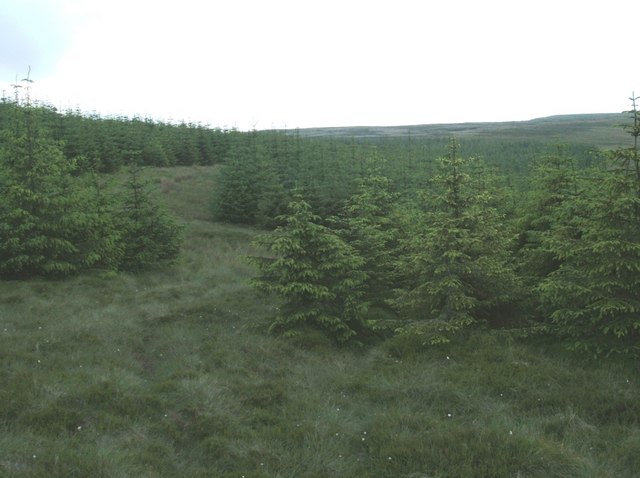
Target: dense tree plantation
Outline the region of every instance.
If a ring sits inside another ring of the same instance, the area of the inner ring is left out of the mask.
[[[418,338],[425,344],[449,341],[458,331],[472,327],[520,328],[524,334],[550,333],[573,348],[598,353],[639,354],[640,291],[640,162],[637,142],[640,129],[635,101],[629,114],[629,146],[601,152],[584,144],[556,145],[518,139],[392,137],[348,139],[303,136],[299,131],[238,132],[188,124],[165,124],[138,118],[103,118],[32,104],[27,96],[0,102],[1,155],[0,186],[0,274],[3,278],[64,277],[86,269],[138,270],[175,260],[180,252],[180,227],[160,209],[140,179],[140,168],[220,164],[216,187],[211,196],[212,220],[256,226],[268,231],[257,242],[269,255],[249,259],[257,266],[256,288],[280,297],[283,302],[271,328],[289,333],[316,326],[341,342],[393,335]]]
[[[148,119],[103,118],[33,103],[27,80],[13,98],[0,101],[0,476],[25,477],[368,477],[500,478],[635,477],[640,466],[640,410],[637,360],[640,355],[640,119],[635,98],[628,113],[596,119],[597,135],[578,126],[581,119],[541,119],[536,132],[511,135],[512,126],[458,125],[445,134],[442,125],[415,127],[421,134],[375,134],[356,128],[336,137],[321,130],[239,132],[185,123],[160,123]],[[561,129],[568,140],[556,142],[552,124]]]
[[[595,354],[619,353],[632,356],[640,354],[640,168],[638,157],[639,116],[634,98],[629,117],[630,146],[577,158],[565,147],[550,147],[547,153],[537,156],[529,175],[515,179],[513,169],[501,177],[481,159],[462,156],[457,140],[450,140],[446,154],[421,166],[409,180],[379,166],[374,176],[364,174],[365,160],[344,160],[323,172],[316,172],[311,185],[302,178],[298,181],[309,202],[296,198],[272,235],[260,240],[274,255],[272,259],[252,260],[261,269],[257,287],[279,295],[290,310],[275,319],[274,325],[294,330],[300,326],[318,325],[325,330],[316,317],[293,314],[309,306],[316,314],[328,306],[334,308],[333,316],[348,320],[357,302],[360,311],[376,310],[359,326],[360,334],[351,329],[349,336],[328,330],[337,340],[368,337],[373,331],[417,338],[424,344],[447,342],[459,331],[471,327],[504,327],[522,330],[522,334],[549,333],[573,349],[582,349]],[[341,278],[323,278],[325,288],[310,295],[318,286],[316,274],[324,268],[361,277],[348,288],[351,295],[347,301],[328,291],[328,283],[341,284]],[[321,237],[334,237],[336,250],[351,257],[337,266],[326,252],[308,258],[322,250],[316,241]],[[333,179],[321,189],[335,202],[330,206],[317,195],[318,183],[330,175]],[[255,210],[261,194],[260,186],[250,201],[237,201]],[[237,172],[237,165],[229,164],[222,169],[223,182]],[[315,232],[300,234],[301,224]],[[241,195],[246,189],[237,187],[232,190]],[[393,160],[380,165],[399,166]],[[310,269],[301,273],[303,263]],[[322,167],[331,161],[318,161]],[[375,150],[364,154],[378,155]]]
[[[133,270],[173,261],[178,255],[180,244],[180,232],[176,222],[161,211],[147,192],[139,177],[140,159],[141,152],[130,149],[120,153],[127,159],[130,179],[123,185],[110,188],[105,187],[108,178],[99,173],[105,164],[113,167],[112,157],[107,155],[105,160],[79,155],[71,157],[65,155],[63,142],[55,139],[49,129],[51,111],[31,105],[28,89],[23,103],[3,103],[4,119],[0,147],[0,278],[65,277],[88,269]]]

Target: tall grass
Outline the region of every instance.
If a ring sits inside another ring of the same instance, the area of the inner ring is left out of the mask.
[[[567,354],[548,344],[518,341],[505,334],[478,332],[445,346],[424,349],[399,339],[362,349],[339,349],[318,334],[294,342],[267,335],[265,326],[276,303],[255,295],[245,282],[253,272],[240,257],[250,253],[253,230],[209,222],[207,209],[215,171],[210,167],[148,171],[161,198],[185,223],[186,242],[177,265],[136,275],[90,273],[67,281],[0,282],[0,476],[15,477],[588,477],[635,477],[640,469],[640,379],[636,364],[591,360]]]

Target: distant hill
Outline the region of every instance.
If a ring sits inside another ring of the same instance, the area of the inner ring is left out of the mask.
[[[629,141],[629,137],[621,126],[630,122],[624,113],[605,113],[597,114],[559,115],[523,121],[497,122],[484,122],[395,126],[371,126],[307,128],[298,130],[302,137],[339,137],[363,139],[378,139],[404,137],[437,138],[455,136],[459,138],[474,136],[492,137],[496,139],[512,139],[545,141],[557,143],[564,142],[578,144],[586,144],[603,148],[618,147]]]

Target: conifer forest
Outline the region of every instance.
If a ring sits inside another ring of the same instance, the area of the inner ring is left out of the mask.
[[[398,128],[341,128],[249,131],[225,130],[198,124],[158,122],[147,118],[106,118],[32,102],[27,89],[0,104],[0,476],[54,476],[493,477],[633,477],[640,473],[640,374],[640,111],[634,94],[625,113],[551,118],[511,124],[439,125]]]

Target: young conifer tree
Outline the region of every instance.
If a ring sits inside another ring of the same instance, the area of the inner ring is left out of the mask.
[[[172,263],[177,257],[179,253],[182,239],[180,226],[154,201],[141,177],[141,167],[134,158],[129,168],[129,180],[126,186],[126,191],[118,220],[123,250],[120,269],[134,271],[153,266]]]
[[[439,168],[426,195],[426,210],[414,216],[415,229],[406,246],[408,254],[400,263],[405,275],[413,278],[393,302],[409,320],[403,331],[427,335],[426,340],[435,343],[449,340],[449,335],[480,320],[498,324],[504,322],[503,311],[515,298],[518,282],[510,261],[508,237],[502,215],[493,204],[490,177],[472,177],[469,173],[474,160],[461,157],[458,153],[458,145],[453,139],[449,145],[449,154],[439,160]]]
[[[541,281],[560,267],[561,262],[550,246],[552,235],[562,234],[567,245],[580,237],[574,226],[575,219],[581,212],[573,210],[578,206],[579,182],[575,168],[575,159],[569,154],[564,146],[559,146],[553,151],[537,159],[530,180],[531,187],[522,206],[515,228],[518,238],[515,248],[516,265],[518,272],[529,292],[530,307],[528,309],[530,315],[539,318],[545,315],[545,311],[540,309],[540,302],[536,290]]]
[[[256,143],[257,132],[252,132],[245,143],[236,145],[231,155],[221,167],[217,176],[216,185],[213,195],[213,215],[216,220],[233,223],[246,224],[255,224],[258,219],[260,197],[262,192],[260,187],[261,177],[260,164]]]
[[[18,99],[14,105],[15,121],[13,128],[4,130],[0,150],[0,169],[4,170],[0,187],[0,277],[28,278],[35,276],[66,276],[90,265],[92,261],[92,245],[79,243],[77,233],[88,226],[83,193],[74,177],[75,163],[64,156],[61,146],[54,141],[38,120],[42,111],[31,103],[29,93],[30,79],[26,78],[27,86],[26,100],[21,105]]]
[[[260,236],[256,244],[265,249],[269,255],[249,258],[250,262],[257,266],[259,274],[252,282],[257,289],[276,296],[281,300],[279,310],[270,327],[271,331],[294,335],[309,327],[319,329],[339,342],[345,342],[364,333],[367,328],[364,318],[366,304],[362,299],[362,288],[366,277],[362,271],[363,259],[333,231],[321,224],[320,218],[312,213],[310,205],[297,193],[289,207],[289,214],[281,218],[282,224],[274,233]]]
[[[343,226],[342,236],[357,252],[364,261],[362,268],[367,277],[364,290],[366,300],[376,312],[388,311],[390,307],[388,302],[393,296],[393,291],[397,286],[396,264],[400,239],[400,230],[398,226],[398,196],[394,189],[392,181],[382,174],[382,159],[376,155],[368,161],[366,175],[359,181],[357,192],[348,200],[341,219]]]
[[[80,188],[84,211],[82,225],[74,231],[75,242],[79,245],[80,250],[86,251],[85,267],[116,271],[121,265],[124,252],[124,246],[122,238],[123,232],[120,228],[117,216],[117,202],[114,194],[109,191],[110,175],[102,175],[97,172],[98,165],[95,157],[93,161],[86,161],[88,170],[83,176],[76,178]]]
[[[630,148],[613,151],[605,167],[593,172],[589,181],[585,181],[580,194],[563,209],[571,211],[571,234],[567,234],[567,227],[555,227],[547,242],[549,248],[561,263],[560,267],[546,278],[539,286],[542,301],[549,311],[552,330],[565,340],[569,348],[584,350],[598,354],[620,353],[625,355],[640,356],[640,162],[637,139],[640,134],[640,114],[635,106],[637,98],[632,97],[631,126],[629,130],[633,138],[633,144]]]

